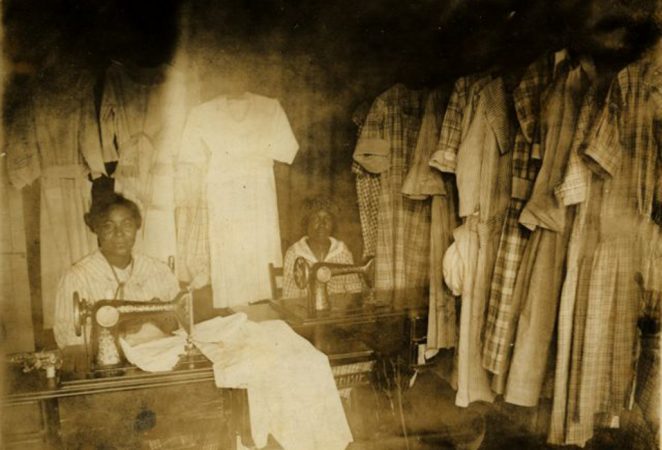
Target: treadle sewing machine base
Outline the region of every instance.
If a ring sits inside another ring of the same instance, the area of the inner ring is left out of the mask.
[[[63,367],[58,380],[47,379],[43,372],[22,373],[19,367],[7,367],[7,394],[3,400],[3,448],[11,449],[76,448],[192,448],[234,449],[236,445],[236,435],[240,436],[245,444],[251,444],[247,399],[245,390],[221,389],[216,387],[210,362],[199,354],[170,371],[161,373],[147,373],[129,365],[108,369],[88,371],[68,371]],[[69,349],[64,361],[69,362],[69,368],[85,358],[82,349]]]

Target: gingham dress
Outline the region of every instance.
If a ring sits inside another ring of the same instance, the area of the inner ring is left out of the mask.
[[[559,204],[556,199],[554,189],[562,180],[571,150],[582,145],[595,117],[598,108],[590,81],[581,65],[577,65],[564,79],[560,79],[543,109],[541,122],[545,130],[542,143],[545,157],[530,199],[520,217],[520,221],[536,227],[527,243],[515,284],[513,304],[520,305],[516,319],[517,330],[504,398],[507,402],[525,406],[536,406],[540,397],[544,382],[548,379],[549,355],[556,319],[563,277],[567,246],[574,217],[574,208]]]
[[[569,273],[577,273],[569,287],[564,286],[559,326],[559,347],[556,375],[557,380],[549,441],[555,443],[583,445],[592,437],[594,426],[617,423],[614,418],[622,413],[629,402],[633,387],[637,342],[637,324],[640,290],[635,281],[635,274],[641,269],[643,249],[650,245],[647,238],[651,224],[652,207],[660,161],[660,120],[662,112],[654,100],[660,88],[659,78],[650,75],[658,70],[649,59],[643,59],[622,70],[614,81],[591,143],[583,153],[584,161],[593,171],[588,188],[584,187],[586,219],[575,226],[582,226],[583,239],[575,261],[569,260]]]
[[[414,284],[420,280],[427,281],[429,260],[429,234],[424,236],[416,235],[408,237],[406,229],[412,230],[429,221],[429,204],[404,197],[401,192],[403,182],[410,165],[416,145],[428,91],[415,91],[407,89],[404,85],[398,84],[385,92],[374,101],[360,134],[354,154],[354,160],[363,166],[368,172],[379,174],[380,184],[378,221],[375,266],[375,288],[383,290],[396,290],[396,300],[405,294],[406,289],[418,286]]]
[[[564,52],[557,57],[557,64],[552,61],[551,55],[542,58],[528,67],[513,94],[519,126],[515,138],[513,152],[513,168],[512,195],[500,239],[492,281],[483,338],[483,367],[493,373],[505,377],[500,377],[504,382],[508,364],[509,342],[507,336],[512,335],[510,328],[514,311],[512,307],[512,296],[517,272],[530,231],[519,223],[519,216],[529,195],[540,165],[539,160],[534,160],[536,151],[534,147],[539,145],[539,129],[538,118],[540,113],[541,97],[552,80],[556,65],[566,56]],[[496,382],[493,386],[499,394],[504,390],[498,386],[503,382]]]

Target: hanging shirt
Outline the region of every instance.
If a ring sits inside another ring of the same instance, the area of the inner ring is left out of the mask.
[[[169,301],[175,298],[179,291],[179,285],[176,278],[166,264],[152,258],[139,254],[133,254],[133,261],[129,267],[123,270],[115,269],[115,273],[106,259],[100,251],[96,250],[69,268],[60,280],[56,296],[54,331],[57,344],[61,349],[67,346],[84,344],[84,337],[75,335],[73,311],[73,296],[76,292],[81,299],[93,303],[100,300],[118,298],[120,288],[124,300],[143,301],[149,301],[157,298],[163,301]],[[123,285],[118,285],[118,278]]]
[[[212,289],[215,308],[228,307],[270,297],[269,263],[282,266],[282,257],[275,182],[273,168],[274,160],[290,164],[296,155],[298,145],[284,111],[277,100],[249,93],[238,99],[219,97],[192,109],[186,122],[178,164],[196,168],[204,177],[209,226],[208,230]],[[193,270],[201,270],[206,263],[201,260]],[[189,236],[192,245],[198,245],[196,236]],[[198,200],[192,199],[192,204],[199,204]]]
[[[290,247],[285,254],[283,266],[283,296],[286,298],[305,297],[307,294],[307,289],[299,289],[294,280],[294,263],[298,257],[303,257],[311,266],[316,263],[320,262],[308,245],[308,237],[305,236]],[[327,285],[328,294],[356,292],[361,292],[362,288],[362,284],[357,273],[348,275],[336,276],[331,278]],[[354,263],[352,254],[343,242],[330,236],[330,247],[322,262],[345,264],[352,264]]]
[[[115,182],[115,191],[137,203],[143,216],[143,223],[137,235],[136,250],[166,262],[176,255],[174,162],[189,103],[184,76],[168,65],[155,68],[140,68],[113,62],[106,73],[100,116],[104,158],[106,162],[117,161],[117,167],[113,175]]]

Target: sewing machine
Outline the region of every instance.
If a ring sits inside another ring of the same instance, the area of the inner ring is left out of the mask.
[[[77,292],[73,295],[74,328],[77,336],[83,335],[85,339],[85,346],[88,354],[91,346],[91,357],[95,369],[105,369],[119,366],[123,360],[122,350],[118,340],[123,326],[130,322],[145,322],[156,319],[174,317],[181,328],[187,332],[186,356],[190,356],[193,352],[194,348],[191,338],[191,333],[193,329],[193,311],[192,290],[181,291],[172,301],[163,302],[157,299],[148,302],[124,300],[102,300],[92,303],[80,298]],[[91,322],[90,342],[87,342],[88,334],[85,329]]]
[[[308,293],[308,311],[311,316],[315,315],[317,311],[325,311],[331,309],[328,291],[328,284],[334,276],[353,274],[360,274],[364,279],[369,288],[371,285],[371,274],[374,260],[372,258],[362,265],[341,264],[324,262],[318,262],[310,265],[306,259],[302,257],[298,257],[295,261],[293,274],[296,285],[301,289],[307,289]]]

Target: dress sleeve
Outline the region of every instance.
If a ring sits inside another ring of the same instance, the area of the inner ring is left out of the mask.
[[[119,103],[113,87],[111,77],[107,76],[105,85],[102,96],[99,118],[99,122],[103,159],[105,163],[119,161],[119,155],[117,150],[118,140],[118,131],[120,118]]]
[[[75,334],[73,311],[73,296],[74,292],[78,292],[84,299],[83,285],[78,279],[77,275],[71,269],[64,274],[59,283],[56,294],[55,315],[53,323],[53,329],[56,342],[59,348],[63,348],[67,346],[80,345],[84,343],[83,337]]]
[[[269,149],[269,153],[272,158],[277,161],[288,164],[292,163],[299,149],[299,146],[291,127],[285,112],[279,102],[276,100],[274,115],[272,121],[272,128],[271,132],[268,136],[267,148]]]
[[[454,173],[457,165],[457,155],[460,145],[462,137],[462,127],[465,109],[468,103],[468,97],[469,83],[467,79],[463,77],[458,79],[455,83],[447,105],[442,124],[436,151],[432,156],[429,165],[443,172]]]
[[[615,102],[614,97],[620,94],[613,89],[617,87],[617,83],[612,84],[612,91],[608,94],[606,103],[599,117],[593,138],[584,154],[584,161],[591,170],[602,177],[613,177],[621,167],[623,155],[623,149],[620,141],[619,128],[619,112]]]
[[[91,85],[81,87],[81,93],[79,111],[79,119],[78,142],[80,153],[82,154],[89,169],[92,179],[95,179],[106,174],[104,163],[103,152],[98,121],[96,119],[96,113],[94,104],[93,89]]]
[[[39,177],[41,168],[40,163],[39,148],[36,136],[36,125],[34,111],[34,106],[31,101],[24,108],[20,108],[5,128],[6,132],[4,146],[4,152],[6,153],[7,169],[8,176],[11,183],[16,189],[20,189],[30,184]]]
[[[386,112],[386,107],[382,98],[377,98],[374,102],[366,118],[361,130],[353,156],[354,161],[358,163],[367,171],[371,173],[378,174],[384,172],[390,168],[390,143],[387,137],[385,120]]]

